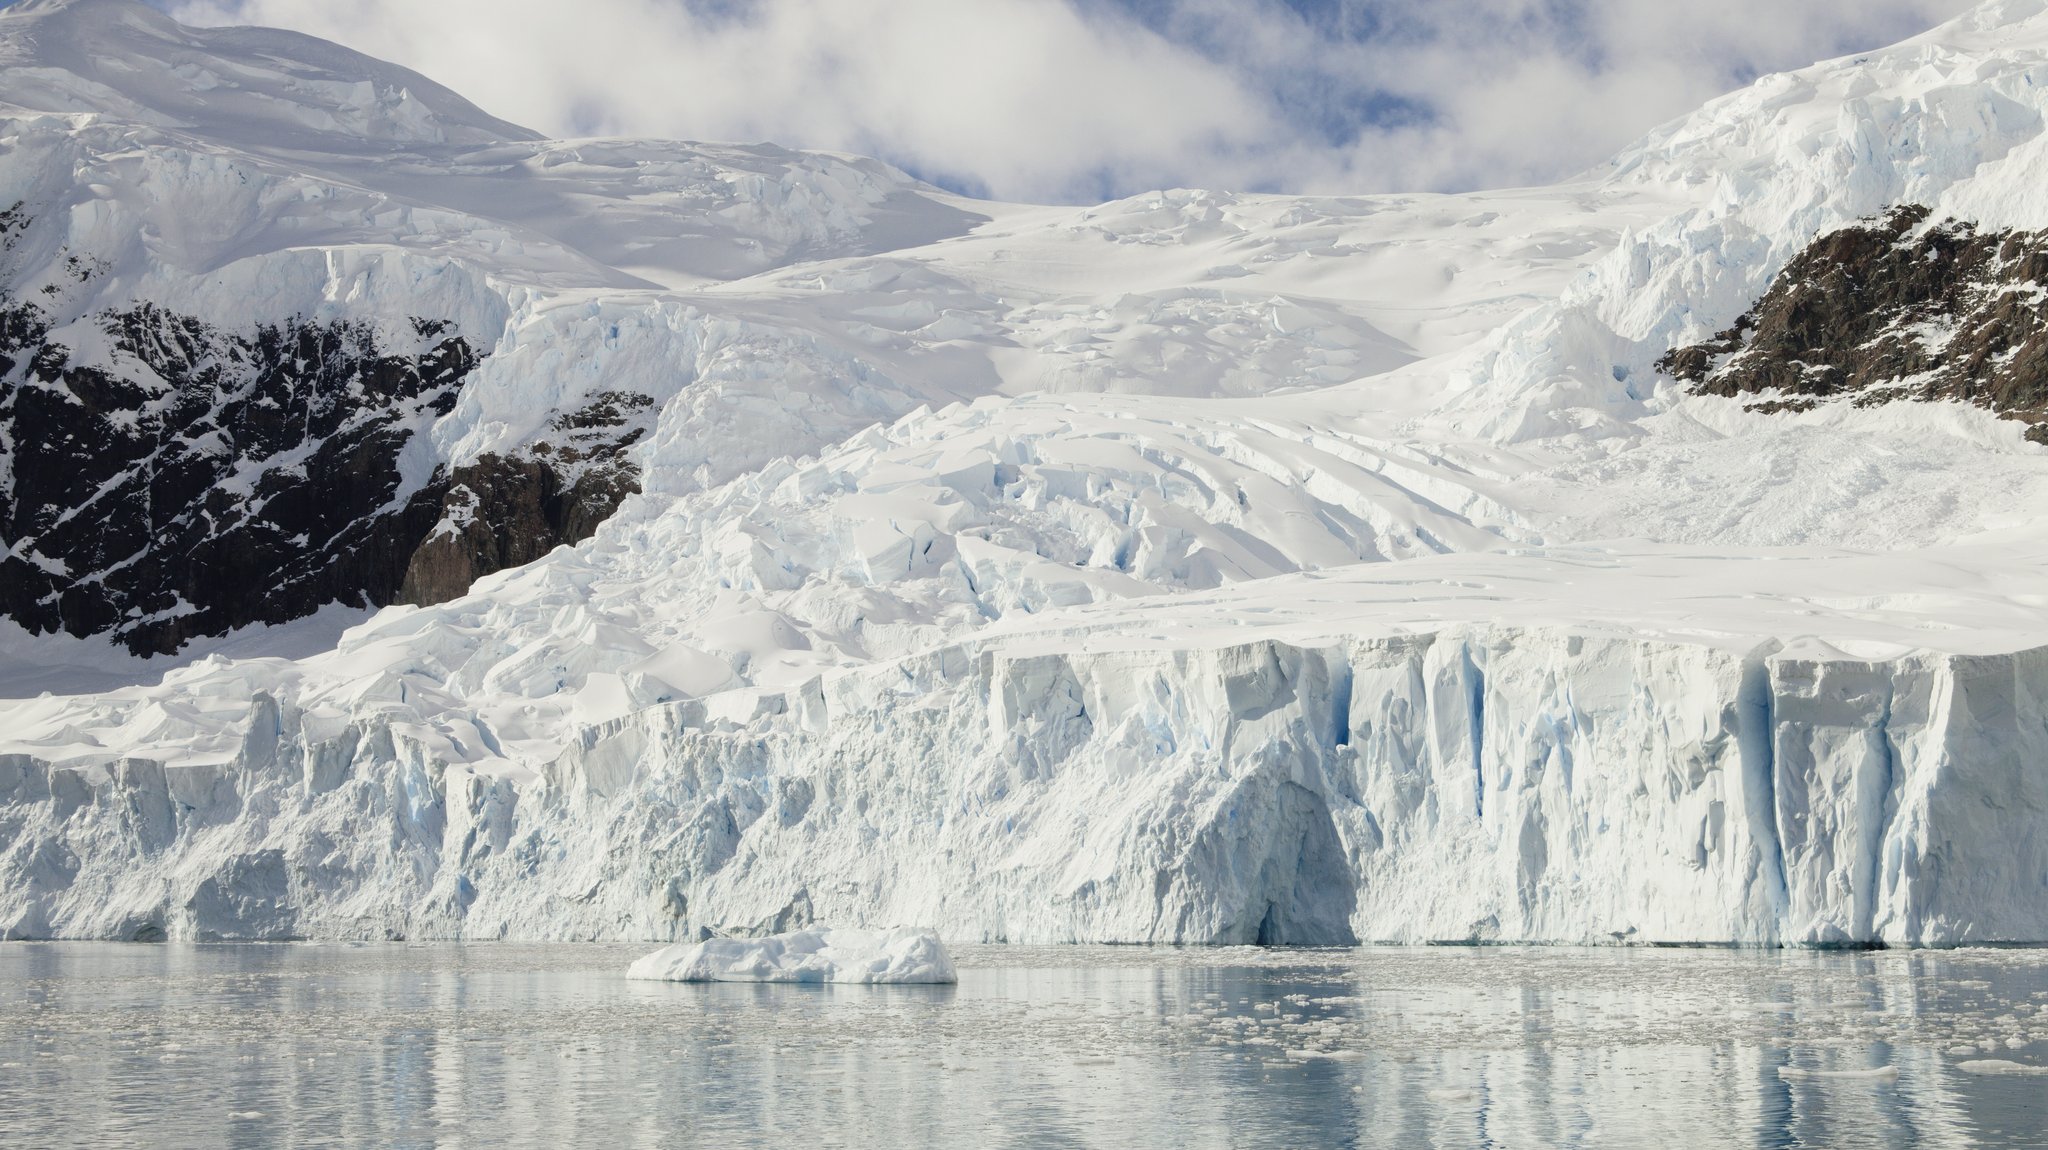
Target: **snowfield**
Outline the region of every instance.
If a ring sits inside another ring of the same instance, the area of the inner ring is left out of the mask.
[[[284,32],[184,29],[126,0],[26,0],[0,13],[0,202],[35,208],[0,265],[0,288],[49,308],[75,357],[109,356],[94,315],[154,299],[232,331],[298,314],[406,327],[418,315],[446,318],[486,356],[448,411],[421,425],[406,449],[407,481],[532,442],[557,417],[612,391],[650,398],[639,490],[593,536],[427,608],[307,603],[307,618],[142,660],[98,639],[0,630],[0,938],[706,938],[914,922],[968,940],[1320,944],[1383,941],[1949,945],[2048,939],[2048,456],[2013,422],[1961,404],[1823,404],[1795,414],[1690,394],[1654,368],[1665,351],[1727,327],[1814,236],[1904,201],[1989,228],[2048,229],[2048,3],[1998,0],[1905,45],[1764,80],[1657,131],[1601,169],[1551,189],[1319,200],[1174,190],[1084,209],[971,202],[859,157],[657,141],[542,141],[404,70]]]

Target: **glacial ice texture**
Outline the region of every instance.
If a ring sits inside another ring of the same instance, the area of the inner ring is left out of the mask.
[[[1269,640],[1213,649],[1038,654],[972,643],[774,693],[656,706],[589,730],[534,778],[492,776],[439,761],[382,722],[316,729],[291,708],[260,700],[240,752],[223,764],[54,766],[23,755],[0,761],[0,932],[11,938],[503,937],[680,940],[835,924],[929,923],[943,938],[1027,942],[1305,943],[1504,940],[1928,945],[2047,940],[2048,650],[1982,657],[1918,654],[1873,661],[1536,630],[1455,628],[1438,633],[1307,646]]]

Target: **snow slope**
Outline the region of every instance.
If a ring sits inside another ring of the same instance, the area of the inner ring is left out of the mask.
[[[185,29],[121,0],[39,0],[0,12],[0,198],[41,207],[6,288],[50,292],[72,324],[130,300],[163,300],[229,328],[301,313],[395,324],[444,315],[487,354],[450,409],[417,434],[413,475],[529,444],[555,415],[617,390],[653,400],[637,494],[590,538],[436,606],[319,617],[142,661],[69,637],[0,634],[12,699],[0,705],[0,931],[10,935],[638,937],[921,922],[952,938],[1127,941],[1551,940],[1934,944],[2048,938],[2048,790],[2042,506],[2048,460],[2013,424],[1966,405],[1823,406],[1793,415],[1687,394],[1653,367],[1665,350],[1726,326],[1816,234],[1905,200],[1993,227],[2041,227],[2048,5],[2001,0],[1899,47],[1759,81],[1558,188],[1448,196],[1312,199],[1173,190],[1082,210],[967,202],[858,157],[652,141],[542,141],[401,70],[283,33]],[[83,251],[106,270],[78,283],[63,260]]]

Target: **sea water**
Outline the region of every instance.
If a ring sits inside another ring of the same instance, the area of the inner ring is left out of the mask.
[[[1875,952],[1518,948],[1344,950],[956,947],[957,987],[680,985],[626,981],[624,967],[648,947],[585,944],[135,945],[57,943],[0,945],[0,1143],[9,1146],[577,1146],[1630,1147],[2037,1147],[2048,1143],[2047,951]]]

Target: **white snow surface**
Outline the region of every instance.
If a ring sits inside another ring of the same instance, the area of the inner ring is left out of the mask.
[[[1440,196],[1315,198],[1169,190],[1085,209],[971,202],[860,157],[666,141],[539,139],[402,70],[285,33],[185,29],[125,0],[31,0],[0,12],[0,207],[23,200],[35,221],[0,268],[0,286],[58,309],[82,342],[99,308],[147,297],[233,328],[288,315],[450,319],[490,356],[452,410],[415,442],[414,474],[516,446],[601,391],[641,391],[658,404],[638,454],[646,488],[594,536],[439,606],[315,620],[145,663],[89,641],[1,634],[0,936],[685,938],[773,929],[796,911],[848,926],[921,921],[948,938],[1170,942],[1500,940],[1947,944],[2048,938],[2048,454],[1977,408],[1905,404],[1766,415],[1682,392],[1651,366],[1669,346],[1725,328],[1815,234],[1907,199],[1986,226],[2048,227],[2048,4],[2000,0],[1900,46],[1769,78],[1655,132],[1602,169],[1551,188]]]
[[[638,959],[628,967],[627,978],[649,981],[874,984],[953,984],[958,981],[954,965],[941,940],[930,931],[911,928],[872,930],[813,928],[757,938],[715,938],[693,943],[678,943]]]

